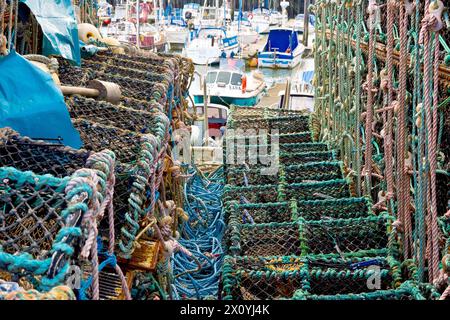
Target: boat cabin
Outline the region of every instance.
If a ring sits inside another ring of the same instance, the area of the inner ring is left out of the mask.
[[[266,52],[274,52],[287,53],[291,53],[297,48],[299,44],[297,34],[293,30],[287,29],[273,29],[269,31],[269,36],[263,51]]]

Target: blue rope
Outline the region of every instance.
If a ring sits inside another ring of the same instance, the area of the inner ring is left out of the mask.
[[[221,269],[223,262],[222,238],[225,230],[224,215],[221,199],[224,185],[223,180],[223,169],[218,170],[206,180],[199,175],[194,168],[189,168],[187,172],[196,174],[186,182],[184,189],[185,197],[185,210],[190,219],[183,226],[182,236],[179,243],[188,249],[202,265],[202,269],[198,272],[194,273],[187,273],[175,279],[175,286],[178,298],[183,299],[209,299],[213,298],[217,299],[219,292],[218,286],[221,275]],[[172,268],[174,271],[174,275],[197,269],[197,264],[192,259],[183,254],[176,254],[172,262]]]
[[[107,266],[115,267],[117,264],[117,260],[116,256],[105,251],[103,251],[103,245],[102,241],[100,237],[97,237],[97,246],[98,256],[105,257],[105,259],[99,264],[98,268],[98,272],[100,272]],[[80,300],[88,300],[87,293],[88,288],[91,286],[93,278],[92,275],[87,279],[81,281],[80,288],[78,294],[79,301]]]

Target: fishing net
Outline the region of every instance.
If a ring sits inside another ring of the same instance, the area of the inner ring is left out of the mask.
[[[75,150],[59,145],[50,145],[42,141],[34,141],[28,138],[23,138],[11,129],[0,129],[0,150],[1,154],[0,183],[0,252],[0,269],[24,277],[29,281],[43,288],[50,288],[63,282],[68,271],[69,263],[76,248],[80,248],[86,238],[86,229],[90,228],[83,216],[89,211],[94,218],[101,214],[98,202],[105,198],[107,190],[112,187],[110,177],[114,164],[114,154],[108,151],[91,154],[82,150]],[[101,216],[92,223],[100,223]],[[39,280],[36,276],[42,276]]]
[[[235,255],[248,256],[272,256],[318,254],[348,254],[362,256],[369,256],[385,254],[388,241],[387,230],[390,220],[382,216],[373,216],[345,219],[327,219],[306,221],[302,219],[294,222],[275,222],[255,224],[239,224],[233,222],[243,220],[230,216],[230,223],[234,225],[230,233],[231,242],[229,246],[229,251]]]
[[[80,133],[85,148],[89,150],[96,150],[107,147],[116,152],[119,163],[116,170],[117,179],[114,200],[114,205],[117,218],[117,227],[122,226],[116,235],[120,236],[119,245],[126,243],[127,250],[122,246],[121,251],[130,252],[132,243],[138,230],[138,223],[155,204],[154,196],[161,182],[159,177],[162,169],[162,156],[165,151],[166,142],[163,143],[151,134],[140,134],[135,132],[101,124],[82,119],[74,119],[73,123]]]
[[[254,107],[240,107],[234,106],[231,109],[232,115],[231,119],[235,120],[248,119],[255,118],[253,119],[272,118],[276,118],[292,116],[295,117],[301,117],[305,115],[304,111],[289,110],[281,109],[262,108]]]
[[[342,169],[342,163],[335,161],[331,162],[312,162],[301,164],[288,165],[283,167],[285,181],[289,184],[295,183],[341,179],[343,178]],[[228,183],[237,186],[254,185],[259,183],[262,184],[274,184],[280,182],[280,172],[278,171],[273,175],[261,175],[261,169],[250,166],[246,168],[243,166],[234,168],[230,166],[227,172]]]
[[[313,200],[303,200],[297,201],[293,199],[288,202],[264,203],[240,203],[236,201],[227,202],[227,215],[235,220],[236,223],[246,224],[253,223],[287,222],[301,218],[305,220],[317,220],[315,221],[330,219],[351,219],[371,216],[371,202],[366,198],[345,198],[341,199]]]
[[[233,257],[227,256],[224,263],[223,284],[223,299],[230,300],[263,300],[308,299],[311,295],[315,299],[325,298],[331,295],[338,295],[370,293],[374,293],[380,290],[387,290],[393,287],[393,276],[389,269],[389,265],[386,259],[382,257],[375,257],[369,261],[358,258],[349,259],[333,258],[299,257],[293,256],[271,257]],[[377,275],[377,283],[373,283],[373,277]]]
[[[80,118],[111,126],[144,134],[151,133],[162,141],[165,137],[169,126],[169,120],[163,113],[158,111],[150,112],[139,111],[128,108],[113,105],[109,103],[98,101],[80,96],[73,96],[65,101],[72,118]]]
[[[350,196],[349,187],[346,180],[332,180],[328,181],[314,182],[288,184],[270,185],[260,185],[237,187],[226,185],[224,191],[224,200],[227,201],[244,199],[246,202],[259,203],[276,202],[281,199],[290,199],[295,198],[299,200],[308,200],[321,199],[329,197],[336,198],[344,198]]]
[[[269,118],[267,119],[253,118],[238,120],[229,120],[229,128],[239,128],[244,130],[253,129],[264,129],[269,131],[274,130],[278,130],[279,133],[284,133],[303,132],[309,130],[309,117],[305,116],[287,116],[289,117]]]

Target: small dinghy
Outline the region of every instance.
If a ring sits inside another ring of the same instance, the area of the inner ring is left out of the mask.
[[[281,28],[275,28],[270,30],[267,42],[262,50],[258,52],[258,64],[260,67],[275,68],[286,68],[290,69],[293,68],[299,64],[301,60],[301,56],[303,53],[305,48],[298,40],[297,34],[293,29]]]

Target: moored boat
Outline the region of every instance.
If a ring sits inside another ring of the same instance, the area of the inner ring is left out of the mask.
[[[298,40],[297,33],[291,29],[285,28],[275,28],[270,30],[267,42],[262,50],[258,52],[258,64],[260,67],[277,68],[286,68],[290,69],[293,68],[299,64],[301,60],[301,56],[305,48]]]

